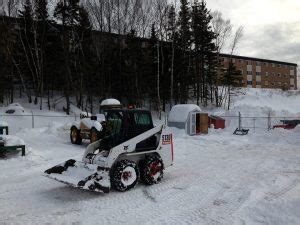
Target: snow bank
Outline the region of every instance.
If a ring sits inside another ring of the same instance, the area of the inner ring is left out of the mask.
[[[3,121],[0,121],[0,126],[8,126],[8,123]]]
[[[248,114],[252,113],[252,116],[255,116],[255,112],[264,114],[265,116],[270,110],[273,116],[277,115],[281,116],[290,115],[300,115],[300,91],[287,91],[268,89],[254,89],[248,88],[250,89],[243,89],[244,94],[235,97],[234,102],[234,110],[238,110]]]
[[[25,113],[25,109],[18,103],[14,103],[10,104],[5,110],[6,115],[7,114],[20,115],[24,115]]]
[[[200,107],[196,105],[192,104],[183,104],[181,105],[177,105],[173,106],[169,114],[168,121],[171,122],[177,122],[181,123],[182,122],[186,122],[187,119],[190,112],[197,111],[201,111]]]
[[[106,99],[101,102],[101,106],[112,105],[121,105],[120,101],[119,101],[116,99]]]
[[[12,146],[25,145],[25,142],[20,138],[15,136],[7,135],[0,135],[1,139],[2,137],[5,143],[5,146]]]
[[[70,104],[70,112],[77,116],[84,115],[88,114],[86,113],[88,112],[84,112],[76,106],[72,104]]]
[[[293,131],[296,133],[300,133],[300,125],[297,125]]]

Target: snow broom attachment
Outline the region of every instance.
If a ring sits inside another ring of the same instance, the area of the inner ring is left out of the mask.
[[[60,164],[49,169],[45,171],[45,176],[65,184],[81,189],[93,191],[98,192],[108,193],[110,190],[110,178],[108,169],[102,168],[98,165],[92,164],[88,164],[71,159],[64,163]]]

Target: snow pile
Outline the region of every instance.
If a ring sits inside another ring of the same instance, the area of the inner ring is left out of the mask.
[[[0,121],[0,126],[4,127],[2,126],[8,126],[8,123],[4,121]]]
[[[77,121],[76,121],[72,124],[78,128],[76,129],[80,129],[81,124],[85,124],[83,125],[89,129],[93,128],[93,127],[97,129],[99,131],[103,130],[102,129],[102,125],[98,122],[102,122],[103,121],[99,121],[91,120],[91,118],[84,118],[79,121],[81,122]],[[99,119],[101,119],[100,117]]]
[[[187,119],[189,115],[189,113],[194,111],[199,112],[201,111],[200,107],[196,105],[192,104],[183,104],[181,105],[177,105],[173,106],[169,114],[168,121],[171,122],[186,122]]]
[[[120,101],[119,101],[116,99],[106,99],[101,102],[101,106],[114,105],[121,105]]]
[[[72,104],[70,104],[70,112],[77,116],[84,115],[88,114],[86,113],[88,112],[84,112],[76,106]]]
[[[267,115],[270,111],[272,116],[300,115],[300,91],[288,91],[265,89],[253,89],[249,88],[244,90],[244,95],[240,95],[234,98],[234,111],[240,111],[244,114],[255,116],[256,115]]]
[[[10,104],[5,110],[6,115],[7,114],[20,115],[24,115],[25,113],[25,109],[18,103],[14,103]]]
[[[12,146],[25,145],[24,139],[23,141],[21,138],[15,136],[9,135],[0,135],[0,137],[4,140],[5,144],[5,146]]]
[[[98,121],[100,122],[105,121],[105,115],[103,114],[96,114],[97,120]]]
[[[297,125],[293,131],[296,133],[300,133],[300,125]]]

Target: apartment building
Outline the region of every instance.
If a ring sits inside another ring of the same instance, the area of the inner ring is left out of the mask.
[[[232,57],[232,61],[238,70],[240,70],[243,76],[243,87],[260,88],[279,88],[285,90],[297,90],[297,64],[285,62],[276,61],[264,59],[255,58],[233,55],[233,56],[226,54],[221,54],[221,60],[225,68],[227,68]]]

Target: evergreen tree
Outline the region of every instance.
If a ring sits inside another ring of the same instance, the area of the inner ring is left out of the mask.
[[[47,34],[49,29],[48,22],[48,17],[47,0],[35,0],[35,11],[34,18],[35,16],[34,25],[35,23],[34,30],[35,28],[34,36],[35,40],[34,44],[35,50],[35,62],[37,69],[37,79],[36,77],[38,87],[38,91],[40,98],[40,110],[42,110],[43,104],[42,100],[44,93],[44,86],[46,66],[46,61],[47,63],[46,56]],[[50,102],[49,95],[48,98],[48,107],[50,110]]]
[[[32,5],[30,0],[26,0],[23,6],[22,10],[18,10],[18,15],[21,20],[20,25],[20,29],[16,48],[18,49],[15,51],[19,53],[16,56],[16,65],[18,65],[18,69],[24,76],[24,80],[26,80],[29,85],[28,90],[29,101],[31,104],[31,98],[30,89],[34,89],[37,96],[37,92],[36,71],[34,65],[34,55],[33,51],[34,45],[33,19],[33,12]]]
[[[215,60],[208,60],[209,57],[213,57],[212,53],[216,51],[215,45],[213,41],[215,37],[215,35],[210,25],[212,17],[206,6],[206,2],[203,0],[200,3],[196,0],[193,6],[192,19],[193,20],[192,25],[193,34],[194,54],[196,66],[195,76],[196,86],[197,104],[199,104],[199,101],[203,102],[205,106],[207,106],[209,97],[209,93],[210,89],[209,85],[209,81],[213,81],[212,76],[215,76],[213,65],[209,65],[210,61],[211,63]]]
[[[223,85],[227,87],[228,89],[228,111],[230,108],[232,94],[232,91],[234,88],[241,87],[243,79],[243,77],[241,73],[241,71],[237,70],[231,59],[230,60],[229,65],[225,72],[223,79]]]
[[[36,8],[35,6],[35,14],[36,20],[41,21],[45,21],[47,20],[49,16],[48,14],[48,10],[47,6],[48,4],[48,0],[34,0],[36,1],[35,4]]]
[[[155,74],[157,74],[158,63],[157,48],[158,36],[155,24],[152,24],[151,31],[150,44],[149,48],[150,54],[149,52],[150,56],[149,64],[151,69],[150,70],[149,79],[148,81],[150,85],[148,91],[149,89],[150,98],[153,99],[157,99],[156,82]]]
[[[79,0],[65,0],[58,3],[55,9],[54,13],[54,17],[61,22],[61,36],[63,48],[63,55],[65,67],[64,78],[66,86],[64,89],[67,105],[66,109],[66,113],[69,114],[70,106],[70,97],[71,91],[75,89],[73,82],[73,76],[77,72],[74,68],[74,63],[75,61],[73,57],[75,56],[75,49],[77,45],[76,40],[77,37],[75,31],[75,26],[78,25],[79,19],[79,11],[80,7],[79,4]]]
[[[176,14],[174,5],[171,5],[168,15],[168,25],[167,29],[168,35],[168,41],[172,42],[171,43],[171,56],[170,54],[171,59],[171,63],[170,68],[171,66],[170,83],[170,110],[174,104],[174,71],[175,53],[175,41],[177,28],[176,23]]]
[[[0,23],[0,72],[1,76],[0,81],[0,104],[5,102],[4,101],[6,97],[10,97],[10,102],[13,102],[13,97],[14,97],[13,93],[14,89],[13,85],[14,85],[13,81],[17,78],[14,68],[14,61],[15,49],[14,47],[16,39],[16,34],[15,36],[13,27],[7,23]]]
[[[97,92],[97,85],[98,81],[96,73],[96,57],[95,52],[93,49],[92,26],[89,17],[88,13],[84,7],[79,7],[79,13],[78,21],[79,23],[77,29],[77,34],[79,39],[77,42],[80,47],[76,50],[77,58],[76,57],[78,67],[77,80],[76,86],[79,87],[76,92],[77,102],[78,107],[82,106],[83,102],[83,92],[84,90],[88,97],[88,101],[90,104],[90,111],[94,112],[93,97]]]
[[[177,94],[176,99],[181,103],[186,103],[188,99],[189,93],[189,86],[191,83],[191,74],[190,67],[191,59],[190,55],[191,51],[191,15],[189,4],[187,0],[180,0],[181,4],[178,21],[178,35],[176,35],[175,44],[179,51],[177,56],[175,65],[177,65],[176,72],[177,70]]]

